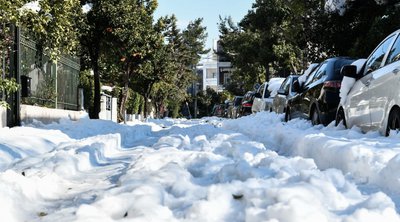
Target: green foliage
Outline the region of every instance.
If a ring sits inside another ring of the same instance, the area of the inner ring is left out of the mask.
[[[328,57],[348,55],[358,57],[366,57],[383,38],[400,27],[400,7],[397,1],[383,1],[379,4],[374,0],[362,0],[346,1],[344,14],[337,10],[328,12],[325,8],[325,1],[303,0],[256,0],[251,9],[239,23],[235,24],[231,18],[221,18],[219,26],[221,44],[224,50],[222,54],[231,60],[235,69],[232,79],[238,85],[248,89],[256,82],[262,82],[269,79],[269,75],[285,76],[291,73],[298,73],[306,68],[309,63],[318,62]]]
[[[4,98],[7,96],[5,95],[9,95],[15,92],[19,89],[19,84],[17,84],[14,78],[10,79],[4,79],[0,78],[0,94],[3,95],[3,99],[1,100],[0,101],[0,106],[3,107],[9,108],[9,106],[4,100]]]
[[[141,110],[141,107],[144,102],[143,95],[142,97],[139,93],[132,91],[131,91],[130,95],[132,95],[130,99],[128,100],[127,105],[127,113],[130,114],[140,114]]]
[[[34,95],[34,97],[41,98],[44,102],[41,104],[45,106],[45,107],[49,107],[54,108],[55,105],[54,102],[57,96],[57,94],[55,86],[56,86],[55,81],[56,81],[55,77],[48,74],[43,74],[43,81],[40,82],[37,89],[36,95]]]
[[[4,1],[0,1],[0,24],[4,24],[15,23],[19,21],[20,17],[19,9],[27,2],[30,2],[27,0],[15,0],[11,1],[3,0]]]
[[[213,105],[222,103],[224,100],[221,96],[221,94],[219,94],[214,90],[210,88],[207,88],[206,91],[202,91],[197,94],[198,102],[199,117],[206,116],[210,116],[211,114],[212,109]]]
[[[22,10],[22,24],[29,33],[29,34],[37,44],[37,54],[42,56],[43,52],[47,53],[52,61],[57,61],[62,54],[71,54],[75,52],[79,43],[78,38],[79,32],[78,28],[82,22],[82,11],[79,0],[66,0],[62,1],[46,0],[41,0],[39,3],[40,8],[38,12],[30,10]]]
[[[79,87],[83,89],[84,99],[84,109],[88,112],[90,117],[92,117],[93,113],[92,114],[93,109],[94,89],[94,83],[92,73],[91,74],[90,70],[83,70],[80,72],[79,81]]]

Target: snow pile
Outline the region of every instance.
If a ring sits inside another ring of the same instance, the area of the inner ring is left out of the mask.
[[[353,86],[356,81],[356,79],[350,77],[344,76],[342,80],[341,85],[339,96],[341,98],[340,100],[340,104],[343,105],[344,105],[347,99],[347,96]],[[364,65],[366,61],[366,59],[359,59],[355,61],[350,65],[355,65],[357,68],[357,73],[359,73]]]
[[[272,92],[270,94],[271,99],[277,95],[277,91],[278,91],[282,83],[285,79],[286,78],[271,78],[268,85],[268,91]]]
[[[29,2],[22,6],[21,10],[23,11],[28,10],[38,13],[36,12],[39,12],[41,8],[40,7],[39,1],[31,1],[33,2]]]
[[[328,12],[338,12],[340,15],[344,15],[346,8],[346,0],[326,0],[325,5],[325,10]]]
[[[0,129],[0,149],[7,159],[0,169],[0,213],[4,221],[216,221],[279,221],[283,222],[360,221],[400,221],[396,206],[399,202],[400,172],[400,143],[396,135],[388,138],[382,137],[376,132],[363,134],[356,128],[348,130],[330,125],[326,128],[311,125],[308,121],[295,119],[287,123],[282,122],[283,115],[266,112],[259,113],[233,120],[207,118],[195,120],[177,119],[151,120],[147,122],[130,122],[127,126],[106,121],[84,119],[77,122],[65,120],[48,125],[35,124],[30,126]]]
[[[298,81],[300,85],[303,85],[306,81],[311,72],[314,71],[319,64],[320,63],[312,63],[304,72],[301,76],[298,77]]]

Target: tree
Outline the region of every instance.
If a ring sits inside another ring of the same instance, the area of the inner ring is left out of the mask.
[[[89,111],[90,117],[94,119],[98,119],[100,110],[100,84],[101,80],[100,77],[101,73],[100,73],[102,62],[101,57],[107,54],[106,37],[106,33],[112,30],[110,22],[111,16],[107,9],[112,6],[107,4],[112,4],[115,2],[103,0],[93,1],[95,0],[81,0],[81,6],[88,4],[91,8],[84,18],[84,22],[83,22],[80,30],[82,34],[80,39],[81,49],[81,63],[83,69],[89,69],[93,70],[94,84],[93,109]]]
[[[175,16],[161,18],[156,25],[156,29],[159,33],[163,33],[164,45],[156,50],[153,59],[152,69],[148,76],[152,76],[151,87],[147,87],[150,91],[150,96],[156,105],[156,112],[168,105],[174,106],[188,99],[187,89],[196,79],[195,72],[195,67],[200,59],[200,54],[207,52],[204,48],[206,37],[205,27],[201,25],[202,19],[197,19],[189,24],[185,30],[181,31],[177,28],[177,21]]]
[[[36,42],[37,53],[40,57],[45,52],[50,58],[50,60],[56,63],[62,54],[76,54],[79,42],[79,32],[78,27],[82,22],[82,11],[79,0],[66,0],[62,1],[46,0],[40,0],[38,11],[28,10],[23,10],[23,18],[22,27],[28,32],[30,37]]]
[[[14,1],[1,1],[0,4],[0,55],[2,67],[0,70],[0,94],[2,98],[0,98],[0,107],[9,107],[9,104],[6,102],[7,96],[17,91],[19,87],[15,79],[9,77],[8,73],[7,62],[9,56],[10,50],[13,44],[13,37],[9,26],[13,25],[18,24],[21,18],[20,14],[18,10],[27,2],[23,0],[16,0]]]

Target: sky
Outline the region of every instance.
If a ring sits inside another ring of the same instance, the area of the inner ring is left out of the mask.
[[[239,22],[250,9],[255,0],[201,0],[203,1],[195,0],[158,0],[158,8],[155,13],[155,18],[162,16],[175,14],[178,20],[178,24],[180,28],[185,28],[189,22],[199,18],[203,18],[203,25],[207,27],[208,38],[206,44],[206,48],[211,48],[212,46],[213,39],[218,39],[218,30],[219,16],[225,17],[230,16],[232,17],[234,22]]]

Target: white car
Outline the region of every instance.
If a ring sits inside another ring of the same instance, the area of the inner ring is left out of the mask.
[[[367,59],[359,71],[355,65],[350,65],[343,67],[342,72],[345,77],[352,79],[354,83],[352,87],[347,87],[349,88],[347,96],[341,101],[336,116],[336,126],[341,122],[348,128],[355,126],[360,127],[363,132],[373,130],[377,130],[384,135],[389,135],[390,130],[400,130],[400,35],[400,30],[397,30],[382,41]]]
[[[262,111],[272,111],[272,106],[274,97],[277,95],[277,92],[285,78],[271,78],[269,82],[265,82],[260,86],[255,94],[255,96],[252,107],[252,113],[254,113]]]

